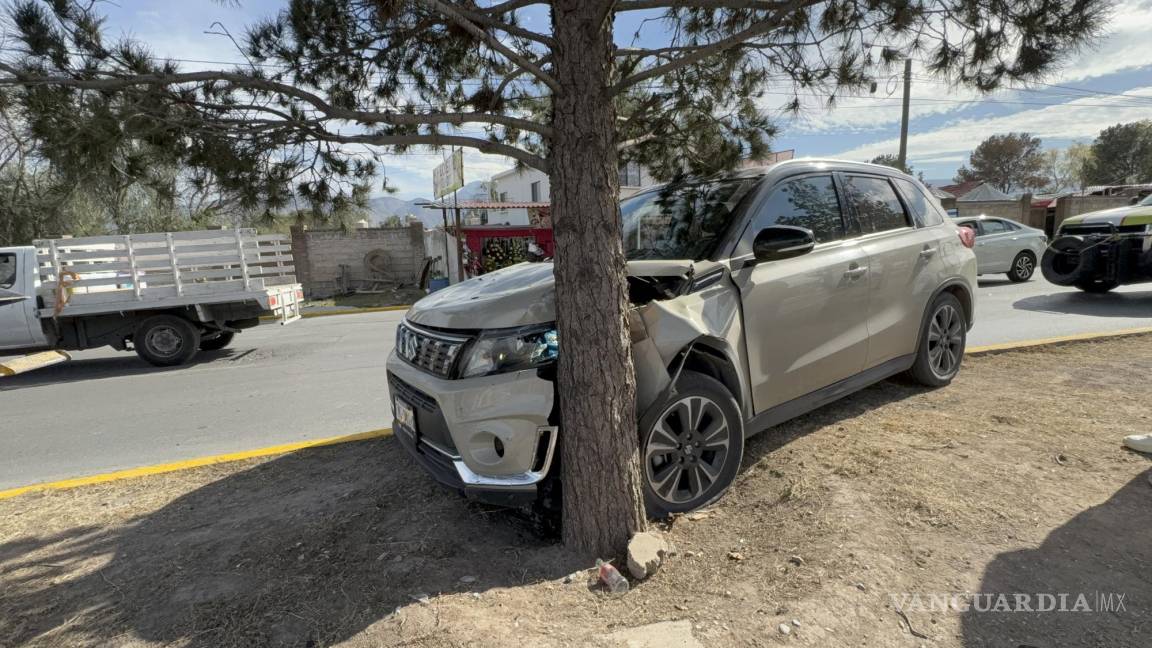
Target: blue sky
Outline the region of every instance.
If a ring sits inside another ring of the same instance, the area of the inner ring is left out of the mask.
[[[1103,127],[1152,116],[1152,0],[1125,0],[1119,3],[1106,35],[1040,85],[999,91],[988,97],[929,78],[915,61],[908,159],[927,179],[949,179],[980,139],[995,133],[1026,130],[1042,138],[1046,148],[1061,148],[1075,141],[1090,141]],[[130,0],[119,5],[105,4],[109,29],[146,41],[158,56],[209,61],[236,61],[239,57],[232,43],[224,36],[206,34],[218,21],[239,38],[246,25],[285,6],[278,0],[244,0],[239,7],[205,0]],[[805,111],[798,117],[782,115],[777,118],[780,133],[772,145],[776,150],[795,149],[798,156],[825,156],[864,160],[883,153],[898,152],[901,86],[896,76],[882,81],[874,95],[845,98],[829,110],[823,97],[806,97]],[[439,153],[419,153],[388,158],[384,171],[402,199],[431,195],[431,169],[439,162]],[[484,179],[512,164],[505,158],[469,152],[466,157],[466,180]],[[763,104],[770,110],[778,108],[786,99],[769,89]],[[526,15],[526,26],[544,29],[547,16],[537,13]],[[191,62],[182,64],[188,69],[221,67]]]

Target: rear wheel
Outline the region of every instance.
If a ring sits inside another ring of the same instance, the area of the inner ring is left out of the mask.
[[[229,331],[220,332],[215,338],[204,339],[200,342],[199,349],[203,351],[213,351],[223,349],[230,345],[235,336],[235,332]]]
[[[959,371],[965,348],[967,326],[962,306],[957,298],[949,293],[941,293],[933,302],[929,310],[929,315],[921,331],[919,348],[913,366],[908,373],[911,378],[925,386],[938,387],[949,384]]]
[[[1015,282],[1024,282],[1029,280],[1035,272],[1036,262],[1035,256],[1031,252],[1023,251],[1018,254],[1013,261],[1011,269],[1007,274],[1010,281]]]
[[[144,320],[135,331],[133,341],[137,354],[146,361],[156,366],[176,366],[188,362],[198,351],[201,341],[200,331],[189,321],[173,315],[157,315]]]
[[[739,408],[732,394],[717,379],[692,371],[682,371],[675,391],[642,422],[643,483],[646,506],[650,517],[664,517],[673,513],[690,511],[707,505],[719,499],[735,479],[740,466],[744,445],[743,423]]]

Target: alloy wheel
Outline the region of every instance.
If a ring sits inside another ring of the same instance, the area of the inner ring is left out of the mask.
[[[952,304],[944,304],[933,314],[928,333],[928,348],[929,366],[935,376],[941,379],[947,379],[955,373],[959,366],[964,343],[964,334],[961,315]]]
[[[1017,259],[1015,265],[1017,276],[1022,277],[1030,277],[1034,270],[1035,263],[1031,256],[1022,253]]]
[[[730,448],[732,427],[719,406],[709,398],[701,396],[689,396],[672,403],[661,415],[650,431],[645,446],[645,464],[646,478],[657,497],[671,504],[681,504],[697,499],[716,484],[722,473]]]

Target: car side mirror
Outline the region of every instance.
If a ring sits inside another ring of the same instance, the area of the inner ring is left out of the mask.
[[[816,243],[813,232],[809,229],[795,226],[775,225],[764,228],[757,233],[753,245],[753,254],[757,262],[775,261],[797,257],[806,254],[812,250]]]

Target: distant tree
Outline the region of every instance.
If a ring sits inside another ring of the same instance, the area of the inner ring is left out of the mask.
[[[914,175],[913,167],[907,163],[901,165],[899,162],[899,156],[894,154],[883,154],[873,158],[870,163],[894,168],[910,175]]]
[[[1041,140],[1027,133],[1009,133],[1002,135],[994,135],[987,138],[979,144],[970,156],[969,166],[962,166],[956,171],[955,182],[963,182],[981,180],[989,183],[1004,192],[1010,192],[1017,189],[1030,189],[1044,186],[1046,179],[1043,175],[1044,159],[1041,153]]]
[[[1043,165],[1041,173],[1045,179],[1045,183],[1042,188],[1045,192],[1056,193],[1069,188],[1075,183],[1077,175],[1076,166],[1078,162],[1068,149],[1048,149],[1042,152]]]
[[[274,17],[251,27],[242,47],[249,63],[230,70],[180,71],[132,41],[108,42],[94,2],[12,0],[0,85],[16,85],[29,105],[46,114],[40,132],[61,153],[74,148],[79,159],[105,161],[94,172],[107,174],[110,163],[144,176],[148,170],[129,164],[137,149],[119,144],[135,139],[141,148],[161,147],[188,166],[212,169],[224,190],[239,191],[249,205],[284,205],[296,196],[320,211],[332,203],[362,200],[377,172],[371,153],[460,146],[506,156],[549,174],[554,227],[557,326],[563,350],[558,363],[564,542],[580,552],[605,556],[620,553],[633,533],[646,525],[631,349],[618,171],[620,161],[638,161],[659,176],[713,173],[765,155],[774,130],[761,98],[768,88],[785,88],[793,110],[813,91],[833,96],[865,88],[890,73],[901,48],[927,61],[927,72],[982,91],[1045,74],[1101,31],[1114,0],[946,0],[869,2],[797,0],[293,0]],[[85,101],[94,101],[97,133],[116,143],[107,154],[68,112]],[[548,15],[528,23],[526,12]]]
[[[1082,190],[1088,186],[1088,180],[1095,157],[1092,145],[1084,142],[1075,142],[1064,151],[1071,171],[1071,179],[1072,185],[1075,189]]]
[[[404,221],[399,215],[393,214],[386,217],[382,222],[383,227],[400,227],[404,226]]]
[[[1109,127],[1101,131],[1091,146],[1092,157],[1087,166],[1087,184],[1097,185],[1130,184],[1152,182],[1152,120],[1142,120]]]

